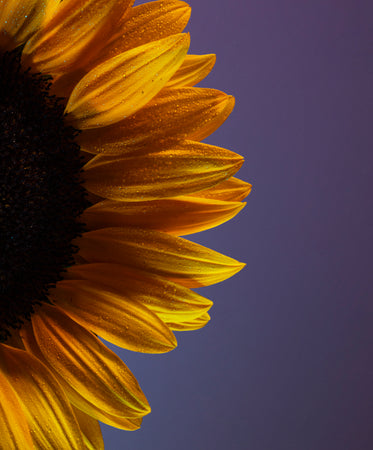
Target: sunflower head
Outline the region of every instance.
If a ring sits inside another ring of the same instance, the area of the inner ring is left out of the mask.
[[[98,421],[129,431],[138,428],[150,407],[134,376],[120,359],[100,341],[99,337],[134,352],[163,353],[176,347],[174,332],[202,328],[209,320],[210,301],[190,289],[222,281],[240,270],[244,264],[180,237],[219,225],[239,213],[252,186],[233,177],[244,161],[237,153],[201,142],[223,123],[234,107],[234,98],[219,91],[194,86],[209,73],[215,61],[215,55],[188,55],[189,35],[182,33],[191,13],[188,4],[177,0],[156,1],[133,7],[131,0],[6,0],[0,12],[0,405],[0,433],[7,448],[104,448]]]

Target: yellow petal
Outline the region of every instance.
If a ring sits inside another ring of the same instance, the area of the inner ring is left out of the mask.
[[[66,280],[59,283],[56,289],[51,292],[52,297],[56,299],[59,306],[71,317],[80,324],[111,343],[130,350],[139,352],[158,353],[168,352],[176,347],[177,343],[175,337],[166,325],[153,313],[145,306],[135,300],[111,291],[109,287],[94,281],[80,280]]]
[[[58,371],[54,366],[51,366],[42,353],[35,339],[31,324],[25,324],[22,328],[21,332],[23,340],[28,351],[34,355],[47,366],[51,370],[58,380],[59,383],[68,397],[72,405],[88,415],[108,425],[125,430],[135,430],[139,428],[141,424],[142,418],[129,418],[112,415],[104,411],[94,402],[90,402],[86,397],[82,395],[69,384],[66,380],[63,372]]]
[[[206,313],[192,320],[187,321],[183,322],[171,323],[173,322],[168,322],[168,326],[173,330],[178,331],[187,331],[199,329],[203,327],[209,322],[210,318],[209,314],[207,313]]]
[[[0,17],[0,47],[2,51],[6,50],[10,50],[25,42],[31,36],[50,19],[56,10],[59,4],[59,0],[21,0],[6,0],[1,2]]]
[[[229,202],[217,200],[181,196],[168,199],[140,202],[113,201],[109,200],[97,203],[85,211],[82,216],[82,222],[86,224],[89,230],[112,227],[125,226],[131,226],[161,231],[176,235],[185,235],[202,231],[219,225],[229,220],[241,211],[246,203],[236,202]]]
[[[23,51],[23,62],[25,67],[31,66],[34,70],[54,75],[76,69],[89,59],[92,52],[98,52],[112,32],[113,27],[120,16],[133,1],[129,0],[64,0],[59,6],[55,14],[27,43]]]
[[[181,238],[156,231],[122,227],[124,228],[109,228],[86,233],[80,238],[76,242],[80,249],[80,255],[89,262],[111,262],[121,264],[162,276],[188,287],[198,287],[210,285],[224,280],[232,276],[243,268],[244,264],[207,248]]]
[[[242,200],[251,193],[252,185],[248,183],[236,178],[232,177],[215,186],[212,187],[205,190],[196,192],[188,195],[188,197],[196,198],[201,198],[212,199],[216,200],[238,202]]]
[[[186,55],[189,45],[189,34],[178,34],[138,47],[123,53],[108,60],[96,67],[81,79],[73,91],[69,99],[65,112],[70,114],[69,120],[80,129],[103,127],[119,121],[133,114],[147,103],[158,93],[180,66]]]
[[[178,70],[169,81],[166,85],[166,87],[178,88],[180,87],[193,86],[206,77],[211,71],[216,61],[216,57],[215,54],[208,54],[206,55],[187,55],[183,63]]]
[[[4,345],[0,349],[0,371],[10,380],[20,402],[30,428],[35,443],[38,448],[69,448],[84,449],[81,433],[66,395],[51,372],[37,359],[27,352]]]
[[[14,450],[21,449],[33,449],[33,444],[32,439],[25,414],[23,413],[21,405],[7,378],[0,369],[0,425],[1,447],[4,449]],[[4,344],[0,344],[1,347]]]
[[[125,417],[139,417],[148,413],[150,409],[145,397],[133,375],[120,359],[90,332],[67,316],[61,309],[44,304],[37,314],[33,315],[32,320],[33,330],[38,347],[50,366],[60,373],[69,385],[101,409],[113,415]]]
[[[231,112],[234,106],[234,98],[220,91],[204,88],[183,88],[173,89],[164,89],[138,112],[112,127],[102,130],[88,130],[79,137],[79,142],[83,150],[91,153],[120,154],[147,147],[152,150],[156,147],[165,148],[165,141],[171,141],[177,139],[201,140],[213,133],[224,121]]]
[[[228,150],[202,143],[189,141],[175,143],[174,148],[152,152],[136,153],[132,155],[119,157],[119,156],[108,157],[99,155],[87,163],[85,167],[85,187],[94,194],[114,200],[141,201],[178,196],[198,191],[213,186],[234,174],[242,166],[243,158],[235,153]]]
[[[191,9],[189,5],[183,1],[173,0],[168,0],[164,1],[154,1],[131,8],[124,23],[112,37],[110,41],[92,62],[91,66],[99,64],[106,60],[130,49],[182,32],[187,24],[190,16]]]
[[[73,410],[79,424],[82,434],[85,445],[88,450],[104,450],[104,444],[101,431],[100,426],[97,420],[86,414],[79,409],[73,406]]]
[[[98,282],[107,286],[116,291],[122,296],[130,301],[134,300],[144,305],[159,316],[164,322],[179,322],[188,321],[200,316],[209,310],[212,305],[212,302],[191,290],[185,287],[160,277],[154,276],[148,273],[116,264],[95,263],[91,264],[77,265],[69,268],[68,276],[72,276]]]

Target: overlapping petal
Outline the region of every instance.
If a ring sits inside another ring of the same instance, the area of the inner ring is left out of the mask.
[[[84,448],[80,429],[67,398],[54,376],[39,360],[27,352],[4,345],[0,345],[0,370],[12,384],[12,387],[16,393],[30,428],[32,437],[37,448],[67,448],[80,449]]]
[[[173,330],[178,331],[190,331],[199,329],[203,327],[209,322],[210,318],[209,314],[208,313],[204,313],[204,314],[200,316],[193,319],[182,322],[168,322],[168,326]]]
[[[125,227],[121,228],[109,228],[89,232],[77,240],[82,257],[90,262],[110,262],[117,263],[148,271],[167,278],[188,287],[198,287],[205,286],[219,282],[230,277],[243,268],[244,264],[207,248],[181,238],[172,236],[168,234],[155,231]]]
[[[159,40],[172,35],[177,34],[182,32],[187,24],[190,17],[191,9],[187,3],[177,0],[161,0],[147,3],[131,8],[123,24],[112,36],[101,52],[96,54],[90,65],[92,67],[99,64],[108,59],[133,48],[141,46],[150,42]]]
[[[0,369],[0,428],[1,444],[2,448],[11,450],[24,449],[29,449],[33,448],[33,443],[26,417],[22,409],[20,402],[17,397],[7,378]]]
[[[211,301],[191,290],[185,287],[161,277],[153,275],[147,272],[124,266],[118,264],[102,263],[92,263],[73,266],[69,269],[68,277],[87,280],[94,281],[115,290],[122,296],[130,301],[134,300],[142,304],[155,313],[165,322],[182,322],[189,321],[202,315],[209,310],[212,305]]]
[[[130,50],[112,58],[97,66],[81,79],[72,92],[65,111],[70,114],[70,121],[79,129],[95,128],[109,125],[119,121],[133,114],[140,109],[158,93],[180,66],[186,55],[189,45],[189,34],[177,34]]]
[[[89,130],[81,135],[78,140],[83,150],[91,153],[118,154],[130,152],[145,147],[152,148],[156,146],[164,148],[168,141],[172,141],[176,139],[185,139],[198,141],[204,139],[217,129],[226,119],[234,108],[234,98],[218,90],[201,88],[188,88],[164,89],[138,112],[112,127],[102,130]]]
[[[242,210],[246,203],[225,201],[187,196],[180,196],[167,199],[148,201],[133,202],[105,200],[97,203],[85,211],[81,219],[87,225],[88,229],[93,230],[100,228],[131,226],[161,231],[180,236],[198,232],[217,226],[231,219]]]
[[[92,52],[97,52],[106,42],[119,18],[133,2],[133,0],[65,0],[59,4],[57,11],[34,35],[27,43],[23,51],[23,63],[25,68],[31,66],[34,70],[54,75],[65,73],[70,70],[75,70],[89,60]]]
[[[166,87],[178,88],[182,87],[193,86],[206,77],[210,72],[215,64],[216,58],[216,54],[209,54],[205,55],[187,55],[182,65],[169,81],[166,85]]]
[[[84,280],[66,280],[59,283],[56,288],[51,294],[56,299],[59,306],[78,323],[111,343],[133,351],[153,353],[161,353],[169,351],[176,347],[176,339],[167,326],[153,313],[145,306],[134,299],[122,294],[117,293],[94,280],[90,281]]]
[[[193,197],[211,199],[225,201],[239,202],[245,198],[250,194],[252,188],[251,184],[248,183],[234,177],[232,177],[219,184],[208,189],[189,194],[189,197]]]
[[[187,194],[208,188],[226,179],[238,171],[243,162],[243,158],[235,153],[228,150],[202,143],[189,141],[178,142],[170,149],[148,152],[135,153],[127,156],[116,156],[110,157],[99,155],[87,163],[85,167],[85,188],[95,194],[113,200],[142,201],[178,196]]]
[[[37,31],[44,23],[48,22],[55,12],[59,4],[59,0],[22,0],[21,6],[19,0],[7,0],[1,2],[0,17],[0,48],[3,50],[10,50],[23,43]]]
[[[73,406],[73,411],[78,422],[82,433],[83,440],[87,450],[104,450],[104,444],[100,426],[97,420],[88,415],[84,413],[79,409]]]
[[[150,412],[149,406],[135,378],[122,361],[90,332],[67,316],[60,308],[45,305],[32,318],[33,332],[39,349],[45,359],[75,391],[102,410],[111,415],[128,418],[140,417]]]

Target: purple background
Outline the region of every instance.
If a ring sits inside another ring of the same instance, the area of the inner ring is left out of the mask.
[[[215,301],[210,324],[200,331],[177,334],[179,347],[167,355],[141,355],[116,349],[137,377],[152,406],[152,413],[144,419],[142,429],[136,432],[126,432],[103,426],[106,449],[155,450],[369,450],[373,448],[372,329],[371,230],[372,126],[368,119],[368,110],[372,103],[371,81],[373,69],[368,49],[372,49],[372,37],[369,33],[373,10],[371,1],[281,0],[191,0],[193,11],[189,28],[192,38],[191,53],[217,53],[218,59],[214,71],[203,84],[236,95],[237,105],[229,120],[207,141],[245,155],[246,163],[238,175],[255,186],[243,212],[231,222],[192,238],[196,241],[248,263],[242,272],[226,282],[199,291]]]

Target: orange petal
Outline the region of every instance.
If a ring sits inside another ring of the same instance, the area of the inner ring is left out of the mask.
[[[189,45],[189,34],[178,34],[138,47],[118,55],[97,66],[80,80],[70,96],[65,112],[70,114],[69,120],[79,129],[95,128],[109,125],[119,121],[133,114],[147,103],[158,93],[180,66],[186,55]]]
[[[7,0],[1,2],[0,17],[0,47],[2,51],[6,50],[10,50],[25,42],[53,16],[59,4],[59,0],[22,0],[22,3],[18,0]]]
[[[174,323],[170,322],[167,323],[169,327],[173,330],[178,331],[189,331],[199,329],[203,327],[209,322],[210,318],[209,314],[207,313],[206,313],[192,320],[181,322]]]
[[[243,163],[243,158],[235,153],[228,150],[202,143],[189,141],[175,143],[174,148],[147,153],[145,152],[122,157],[118,156],[109,157],[98,155],[85,165],[85,187],[94,194],[114,200],[141,201],[178,196],[202,190],[217,184],[237,172]]]
[[[130,9],[125,21],[118,31],[111,37],[110,41],[96,57],[90,65],[91,67],[128,50],[175,34],[181,33],[187,24],[190,16],[191,9],[189,5],[183,1],[173,0],[168,0],[164,1],[155,1],[140,5]]]
[[[134,300],[144,305],[159,316],[164,322],[181,322],[188,321],[200,316],[209,310],[212,305],[212,302],[191,290],[185,287],[160,277],[154,276],[148,273],[116,264],[96,263],[91,264],[77,265],[69,268],[68,276],[72,276],[98,282],[107,286],[129,301]]]
[[[181,196],[168,199],[138,202],[113,201],[107,200],[97,203],[85,211],[82,216],[82,222],[86,224],[89,230],[112,227],[125,226],[130,226],[161,231],[176,235],[185,235],[202,231],[219,225],[231,219],[244,207],[246,203],[236,202],[228,202],[217,200]]]
[[[55,14],[27,43],[23,52],[23,62],[25,67],[31,66],[34,70],[54,75],[76,69],[84,64],[86,60],[90,58],[91,53],[99,51],[112,32],[112,28],[121,15],[131,4],[134,0],[64,0],[59,6]]]
[[[79,137],[79,142],[83,150],[91,153],[120,154],[146,147],[152,149],[156,146],[165,148],[165,141],[179,139],[186,139],[198,141],[204,139],[216,130],[226,119],[234,107],[234,98],[220,91],[203,88],[183,88],[173,89],[169,88],[162,91],[140,110],[136,114],[105,130],[89,130]]]
[[[79,409],[73,406],[73,410],[79,424],[82,434],[84,442],[86,446],[87,450],[104,450],[104,444],[100,426],[97,420],[86,414]]]
[[[189,86],[193,86],[206,77],[211,71],[216,62],[216,58],[215,54],[209,54],[205,55],[187,55],[183,63],[178,70],[169,81],[166,85],[166,87],[178,88],[183,87]]]
[[[33,443],[26,417],[23,411],[20,403],[8,380],[7,376],[0,370],[0,427],[1,445],[3,449],[33,449]],[[0,344],[1,347],[4,344]]]
[[[150,410],[146,399],[133,375],[120,359],[90,332],[63,313],[60,308],[44,305],[32,318],[33,329],[36,341],[42,353],[49,364],[62,374],[70,385],[82,395],[108,413],[119,416],[132,417],[138,417],[147,414]]]
[[[0,371],[10,380],[20,402],[28,423],[37,448],[72,448],[82,449],[83,445],[81,433],[68,400],[65,394],[56,379],[43,363],[27,352],[4,345],[0,349]]]
[[[46,365],[47,365],[56,377],[70,401],[74,406],[90,416],[110,426],[126,430],[135,430],[140,427],[142,418],[129,418],[112,415],[104,411],[95,403],[90,402],[87,398],[82,395],[69,384],[66,380],[63,372],[59,372],[54,366],[51,366],[42,353],[35,339],[31,324],[25,324],[22,328],[21,334],[26,348],[31,353]]]
[[[80,238],[76,242],[80,249],[80,255],[89,262],[110,262],[122,264],[162,276],[188,287],[200,287],[220,282],[232,276],[243,268],[244,264],[207,248],[180,238],[156,231],[144,230],[126,227],[121,228],[110,228],[93,231],[86,233]]]
[[[201,198],[218,200],[225,201],[231,201],[238,202],[242,200],[250,194],[252,188],[251,184],[248,183],[234,177],[228,179],[217,185],[202,191],[199,191],[188,195],[188,197],[196,198]]]
[[[175,348],[177,344],[174,336],[167,326],[153,313],[145,306],[135,300],[111,291],[109,287],[94,281],[80,280],[65,280],[57,284],[57,288],[50,293],[57,300],[57,304],[71,317],[80,324],[111,343],[130,350],[139,352],[158,353],[167,352]]]

